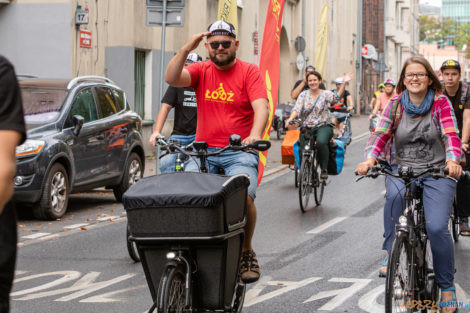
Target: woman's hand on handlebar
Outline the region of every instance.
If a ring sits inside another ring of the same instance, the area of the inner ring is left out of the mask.
[[[372,158],[369,158],[365,160],[365,161],[358,164],[356,171],[358,175],[366,175],[368,172],[369,168],[373,167],[376,163],[376,160]]]
[[[446,162],[446,169],[447,169],[449,173],[448,176],[455,178],[459,178],[462,174],[462,167],[456,162],[452,160],[450,160]]]

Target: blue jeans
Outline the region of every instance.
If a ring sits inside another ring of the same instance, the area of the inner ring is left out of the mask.
[[[217,155],[208,157],[207,161],[208,167],[208,172],[217,174],[219,169],[223,169],[226,176],[233,176],[239,174],[246,174],[249,176],[250,184],[248,188],[248,193],[254,201],[256,196],[256,192],[258,176],[258,158],[259,160],[258,152],[231,151],[229,150]],[[200,166],[200,161],[196,158],[192,158],[185,163],[185,171],[192,172],[199,172]],[[208,151],[211,152],[222,149],[220,148],[209,148]]]
[[[168,154],[163,156],[160,160],[160,169],[161,173],[165,173],[174,172],[175,168],[176,154]],[[171,135],[168,140],[168,141],[173,140],[179,141],[182,145],[187,145],[191,143],[195,140],[195,134],[193,135]]]
[[[456,190],[456,185],[455,181],[446,178],[436,179],[429,177],[424,177],[419,179],[415,182],[413,188],[419,181],[423,181],[423,203],[426,222],[426,229],[431,245],[435,272],[438,283],[441,288],[448,288],[453,286],[454,280],[454,246],[452,238],[448,228],[448,224],[454,197]],[[384,218],[385,238],[382,249],[390,253],[392,243],[395,233],[395,226],[398,222],[399,217],[402,213],[405,205],[404,200],[405,187],[403,180],[389,176],[387,176],[385,181],[386,189],[386,202],[384,208]],[[398,167],[393,166],[395,174]]]

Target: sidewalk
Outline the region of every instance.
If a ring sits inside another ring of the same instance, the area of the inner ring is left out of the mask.
[[[271,147],[269,150],[265,169],[263,177],[268,176],[272,174],[280,171],[288,167],[288,166],[281,163],[281,149],[282,137],[280,141],[276,139],[275,131],[271,135]],[[363,115],[359,116],[353,116],[351,119],[351,123],[353,134],[353,141],[361,138],[369,134],[369,124],[368,115]],[[144,176],[155,175],[156,162],[154,157],[147,157],[145,171]]]

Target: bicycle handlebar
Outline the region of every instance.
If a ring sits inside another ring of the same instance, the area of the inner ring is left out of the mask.
[[[391,167],[383,164],[379,164],[371,167],[366,175],[363,175],[356,179],[356,182],[366,177],[376,178],[380,175],[387,175],[392,176],[397,178],[408,179],[415,179],[430,173],[433,178],[453,178],[446,175],[450,174],[447,168],[431,166],[424,170],[416,174],[414,173],[412,168],[407,166],[399,167],[397,174],[393,173]],[[464,180],[470,178],[470,171],[463,171],[461,176],[460,176],[459,180]],[[359,176],[356,170],[355,175]]]
[[[174,151],[176,150],[190,157],[205,157],[217,155],[227,150],[242,151],[253,149],[260,151],[265,151],[269,149],[271,145],[270,141],[264,140],[259,140],[254,142],[250,144],[242,144],[241,139],[239,135],[230,135],[230,144],[224,147],[219,150],[212,152],[207,152],[208,146],[206,142],[193,142],[192,145],[193,151],[189,151],[183,148],[176,144],[166,142],[164,138],[160,137],[156,139],[156,144],[161,145],[159,146],[167,147],[169,151]]]

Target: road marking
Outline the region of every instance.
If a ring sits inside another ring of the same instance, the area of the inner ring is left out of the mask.
[[[351,140],[352,141],[351,144],[353,144],[357,142],[357,141],[366,137],[371,134],[369,133],[371,132],[367,132],[363,133],[355,137],[352,137]]]
[[[79,301],[79,302],[86,303],[105,303],[122,302],[126,300],[126,298],[113,298],[112,296],[129,291],[137,289],[147,288],[147,285],[142,284],[137,286],[127,288],[105,293],[100,295],[90,297]]]
[[[60,285],[66,282],[80,278],[81,273],[77,271],[57,271],[55,272],[51,272],[39,274],[30,275],[25,277],[15,279],[13,284],[17,284],[23,281],[31,280],[44,277],[51,276],[61,276],[61,277],[51,282],[35,287],[27,289],[21,290],[11,293],[11,297],[32,293]]]
[[[63,302],[75,299],[108,287],[133,277],[138,274],[126,274],[107,281],[95,282],[101,272],[90,272],[82,277],[71,286],[67,288],[60,288],[56,290],[52,290],[35,293],[31,293],[31,289],[20,291],[13,294],[12,295],[28,294],[25,296],[14,300],[30,300],[59,295],[74,292],[73,293],[54,300]],[[45,289],[50,287],[45,287],[47,284],[36,287],[35,289]],[[53,284],[58,285],[56,280]],[[80,276],[79,272],[76,273]],[[46,273],[47,275],[51,273]]]
[[[319,233],[332,226],[346,219],[346,217],[337,217],[307,232],[307,234],[315,234]]]
[[[385,309],[384,305],[378,304],[377,301],[376,301],[379,295],[385,292],[385,284],[381,284],[383,285],[380,285],[368,292],[359,299],[358,304],[359,308],[360,308],[365,311],[371,313],[383,312],[386,310]]]
[[[65,229],[74,229],[82,227],[87,226],[90,224],[88,223],[82,223],[80,224],[75,224],[63,227]]]
[[[258,283],[255,287],[247,291],[243,307],[248,307],[261,302],[268,300],[272,298],[293,290],[303,287],[318,280],[323,279],[320,277],[312,277],[298,282],[286,281],[266,281]],[[279,286],[279,289],[269,292],[260,296],[259,295],[263,289],[268,286]],[[270,279],[270,277],[267,278]]]
[[[98,221],[107,221],[111,219],[115,220],[116,219],[120,217],[118,216],[107,216],[103,217],[97,218]]]
[[[373,280],[369,279],[361,279],[339,278],[333,278],[328,281],[333,282],[346,282],[353,283],[350,287],[333,290],[327,291],[323,291],[311,297],[302,303],[307,303],[313,301],[331,297],[335,296],[334,298],[318,309],[319,310],[324,310],[331,311],[333,310],[342,304],[350,297],[356,294],[363,288]]]
[[[35,233],[30,235],[23,236],[20,238],[29,239],[35,239],[49,235],[51,234],[49,233],[45,233],[37,232],[39,233]]]

